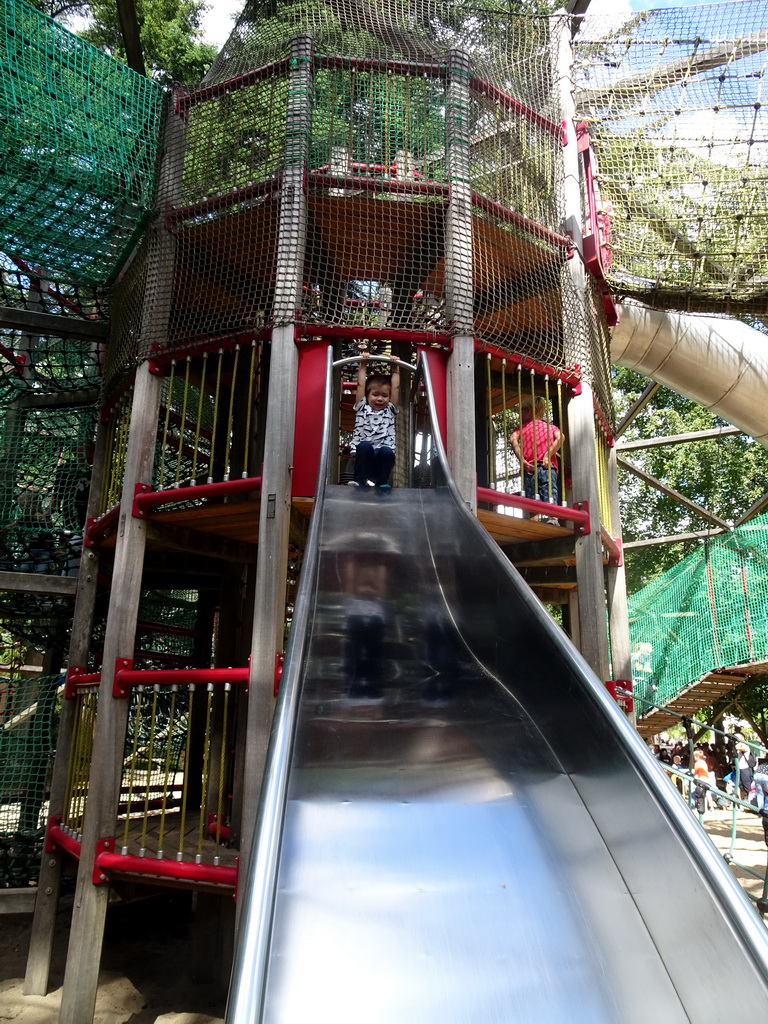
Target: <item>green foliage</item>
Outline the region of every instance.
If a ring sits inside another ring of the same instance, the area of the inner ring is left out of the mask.
[[[175,82],[190,84],[198,82],[216,56],[216,47],[202,42],[201,19],[206,6],[203,0],[136,0],[136,9],[142,47],[148,75],[163,85]],[[67,3],[62,0],[33,0],[34,6],[70,27],[74,26],[72,19],[89,17],[90,21],[87,27],[78,31],[79,35],[118,60],[125,62],[126,54],[118,16],[117,6],[114,0],[92,0],[86,3],[75,2]]]
[[[665,446],[629,452],[627,458],[642,469],[727,522],[735,523],[765,491],[765,481],[768,477],[768,451],[747,435]],[[706,530],[710,525],[707,521],[625,471],[620,472],[620,498],[624,539],[628,541]],[[728,425],[725,421],[671,390],[662,387],[622,438],[627,441],[686,433]],[[628,591],[633,593],[676,564],[697,546],[696,540],[676,544],[658,545],[626,551]],[[614,392],[619,420],[648,384],[647,379],[627,369],[617,369],[614,374]]]

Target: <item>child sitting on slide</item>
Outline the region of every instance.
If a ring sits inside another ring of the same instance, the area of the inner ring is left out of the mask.
[[[354,408],[355,422],[351,451],[355,458],[354,480],[349,485],[361,487],[374,486],[380,489],[389,489],[389,477],[395,461],[395,417],[398,411],[400,380],[396,357],[391,356],[392,370],[391,377],[375,373],[367,377],[367,364],[370,359],[369,352],[363,352],[359,364]]]

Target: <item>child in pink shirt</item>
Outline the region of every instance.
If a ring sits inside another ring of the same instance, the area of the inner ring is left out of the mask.
[[[512,432],[510,440],[513,450],[521,465],[525,496],[558,505],[558,461],[555,454],[561,449],[563,437],[558,427],[544,419],[545,403],[543,398],[536,396],[535,405],[530,397],[523,399],[521,406],[521,426]]]

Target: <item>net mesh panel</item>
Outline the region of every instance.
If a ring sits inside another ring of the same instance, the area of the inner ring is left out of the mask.
[[[42,852],[44,828],[47,816],[48,787],[52,765],[58,689],[62,681],[58,676],[35,676],[28,678],[13,673],[0,678],[0,888],[23,888],[36,883]]]
[[[768,660],[768,516],[764,515],[698,548],[670,570],[629,599],[630,632],[632,640],[633,683],[639,696],[663,705],[712,670]]]
[[[562,132],[553,32],[570,30],[564,21],[515,16],[500,8],[481,10],[470,4],[423,4],[414,9],[391,3],[328,5],[249,4],[201,86],[177,97],[176,108],[184,123],[184,153],[180,175],[161,189],[157,201],[174,238],[172,314],[167,323],[142,330],[137,356],[148,343],[157,354],[194,351],[214,340],[290,322],[353,330],[361,326],[436,334],[459,330],[446,307],[446,220],[451,187],[447,137],[449,53],[456,48],[469,54],[470,72],[466,79],[473,242],[465,301],[474,313],[476,335],[484,342],[562,370],[577,363],[589,373],[594,336],[564,271],[569,241],[563,236]],[[297,162],[305,166],[306,221],[291,242],[301,263],[301,292],[295,303],[275,305],[279,252],[290,232],[280,224],[283,177]],[[300,95],[292,85],[291,41],[300,35],[312,37],[311,72]],[[128,327],[113,333],[116,369],[135,348],[136,331]],[[288,133],[289,114],[303,105],[305,119]],[[565,353],[563,323],[577,324]],[[149,278],[155,256],[147,253]]]
[[[198,607],[198,591],[153,591],[142,592],[137,627],[136,650],[139,655],[139,668],[174,668],[181,664],[192,665]]]
[[[91,473],[92,449],[96,412],[95,404],[56,407],[18,404],[8,407],[0,423],[0,571],[18,571],[59,575],[76,574],[85,520]]]
[[[108,56],[21,0],[1,0],[0,5],[0,127],[4,157],[0,178],[1,249],[76,280],[102,283],[111,278],[127,254],[152,205],[162,94],[162,87]]]
[[[0,403],[11,402],[25,392],[34,391],[55,392],[99,388],[101,381],[101,371],[106,349],[106,335],[89,340],[39,333],[31,329],[9,326],[0,328]],[[103,291],[89,286],[40,276],[43,271],[0,253],[0,306],[33,314],[48,313],[71,320],[74,328],[81,319],[99,323],[106,327],[109,311],[106,295]]]
[[[575,40],[577,114],[587,122],[598,159],[600,197],[604,212],[609,212],[612,261],[608,280],[615,291],[663,308],[740,314],[768,312],[768,252],[765,246],[768,218],[765,199],[768,182],[768,109],[764,101],[768,52],[768,3],[764,0],[737,2],[654,10],[623,17],[585,16]]]

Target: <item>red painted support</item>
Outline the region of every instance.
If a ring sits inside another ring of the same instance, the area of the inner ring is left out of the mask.
[[[598,283],[608,326],[615,326],[618,322],[618,313],[606,279],[606,274],[610,267],[612,258],[610,208],[598,210],[596,175],[596,163],[587,125],[582,122],[576,126],[578,149],[582,159],[584,183],[588,209],[588,230],[584,230],[582,240],[584,257],[587,268]]]
[[[448,353],[445,349],[425,348],[419,348],[420,354],[427,360],[432,386],[435,409],[435,415],[439,428],[443,445],[447,446],[447,427],[448,423],[447,402],[447,377]]]
[[[262,477],[250,477],[226,481],[174,488],[168,488],[158,491],[150,491],[147,484],[137,484],[133,504],[133,516],[142,517],[155,508],[181,501],[220,497],[256,491],[260,491]]]
[[[608,532],[601,526],[601,536],[604,548],[608,551],[609,556],[608,565],[611,567],[619,567],[623,565],[623,548],[621,540],[612,538]]]
[[[61,850],[78,859],[80,858],[81,848],[81,843],[62,830],[61,825],[61,818],[52,816],[49,820],[45,843],[45,852],[52,853]]]
[[[337,56],[318,54],[316,58],[316,63],[319,68],[346,69],[364,72],[376,71],[400,75],[437,78],[443,78],[446,73],[446,67],[442,64],[402,61],[382,61],[376,58],[368,58]]]
[[[119,661],[115,673],[115,687],[125,691],[132,686],[174,685],[240,683],[247,683],[249,672],[247,667],[204,669],[177,669],[135,670],[128,667],[121,669]]]
[[[75,696],[78,689],[91,688],[99,684],[101,676],[99,672],[91,673],[87,673],[84,667],[78,666],[70,666],[67,671],[64,699],[71,699]]]
[[[0,344],[0,355],[7,359],[11,365],[13,373],[17,376],[21,376],[22,375],[26,360],[23,355],[17,356],[13,351],[2,344]]]
[[[287,75],[290,65],[290,58],[283,58],[279,60],[250,71],[232,79],[179,96],[176,102],[176,113],[185,118],[191,108],[201,103],[227,95],[260,81]]]
[[[573,248],[573,243],[571,239],[555,232],[515,211],[511,210],[499,203],[477,193],[473,192],[471,196],[472,205],[497,218],[516,227],[527,234],[549,243],[555,248],[563,250],[567,255]]]
[[[557,122],[551,121],[485,80],[475,77],[470,80],[469,86],[472,91],[482,96],[486,96],[503,109],[514,113],[545,131],[566,145],[564,122]]]
[[[607,680],[605,685],[611,695],[625,713],[630,714],[634,711],[633,684],[631,680]],[[627,691],[625,693],[619,691]]]
[[[299,345],[299,362],[296,401],[292,486],[292,496],[314,496],[315,490],[321,445],[324,410],[326,363],[328,345],[326,341],[307,341]]]
[[[116,529],[120,513],[120,506],[119,503],[97,518],[88,518],[86,526],[85,538],[84,542],[86,547],[93,546],[105,537],[112,529]]]
[[[97,852],[94,869],[108,878],[114,873],[160,879],[174,880],[211,885],[231,890],[235,890],[237,879],[237,867],[218,866],[134,856],[105,851]]]
[[[588,507],[586,502],[579,502],[572,508],[527,498],[519,495],[508,494],[484,487],[477,487],[477,498],[479,502],[508,506],[558,519],[562,519],[574,522],[576,528],[574,532],[578,535],[584,535],[591,532],[591,527]]]
[[[475,349],[477,353],[489,354],[493,357],[500,359],[506,359],[510,370],[522,369],[549,376],[553,380],[559,380],[571,389],[573,394],[579,394],[581,387],[580,365],[565,369],[559,369],[536,361],[518,353],[511,353],[497,346],[487,343],[476,337],[475,342]]]
[[[275,663],[273,687],[273,695],[276,699],[278,695],[284,667],[284,662],[285,656],[283,652],[278,652],[275,657]]]

